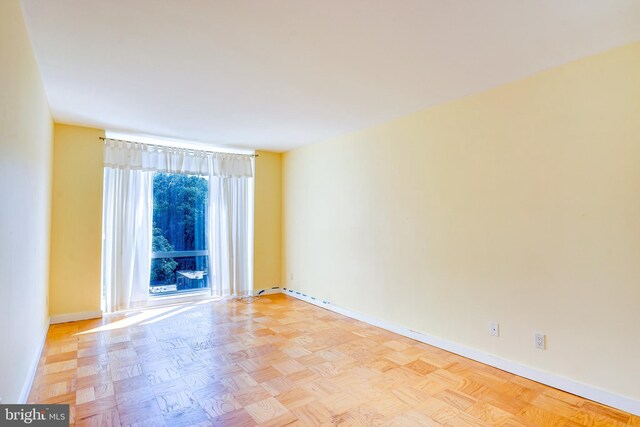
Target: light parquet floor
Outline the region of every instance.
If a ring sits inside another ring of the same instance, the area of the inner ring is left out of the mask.
[[[51,326],[30,396],[29,402],[70,404],[72,421],[76,425],[187,426],[314,426],[318,425],[397,426],[640,426],[640,418],[525,379],[282,295],[270,295],[249,303],[231,300],[194,303],[107,316],[99,320],[75,322]]]

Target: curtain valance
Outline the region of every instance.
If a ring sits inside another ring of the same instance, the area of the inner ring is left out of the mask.
[[[220,153],[198,150],[155,145],[117,140],[105,139],[105,167],[120,169],[138,170],[168,173],[181,173],[208,176],[231,177],[253,177],[251,155],[224,153]]]

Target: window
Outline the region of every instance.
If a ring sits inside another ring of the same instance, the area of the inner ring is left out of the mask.
[[[155,173],[153,183],[153,210],[151,271],[149,289],[151,295],[163,295],[184,292],[200,291],[209,288],[208,243],[208,178],[183,174]]]
[[[151,298],[154,306],[167,294],[184,294],[193,299],[215,296],[251,294],[253,274],[253,160],[249,153],[232,153],[206,145],[187,142],[160,140],[148,137],[127,136],[109,132],[105,141],[105,157],[103,203],[103,307],[106,312],[146,306]],[[208,230],[209,224],[215,224],[215,229]]]

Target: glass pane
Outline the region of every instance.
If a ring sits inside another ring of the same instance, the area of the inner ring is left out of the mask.
[[[192,257],[166,258],[158,258],[152,259],[150,293],[156,295],[161,294],[204,289],[209,287],[208,276],[208,256],[194,256]]]
[[[179,174],[169,174],[157,173],[154,178],[153,235],[153,252],[164,251],[202,250],[207,249],[207,220],[208,178]]]
[[[208,287],[208,269],[206,252],[194,254],[193,251],[207,251],[208,185],[208,178],[190,175],[158,173],[154,176],[153,199],[153,231],[150,293],[176,292]]]

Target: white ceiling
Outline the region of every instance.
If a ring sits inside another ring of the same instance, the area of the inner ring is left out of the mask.
[[[160,0],[21,0],[55,121],[226,145],[283,151],[369,126],[492,87],[579,58],[640,39],[640,0]]]

